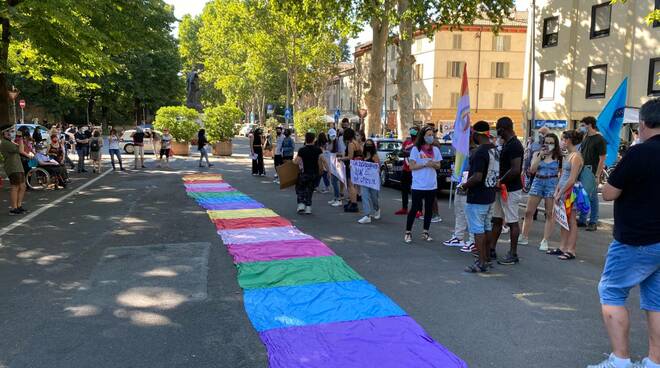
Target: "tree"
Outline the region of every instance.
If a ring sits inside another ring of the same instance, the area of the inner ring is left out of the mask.
[[[306,110],[298,112],[294,117],[294,127],[297,133],[301,136],[308,132],[312,132],[318,134],[327,130],[327,125],[325,119],[325,110],[320,107],[313,107]]]

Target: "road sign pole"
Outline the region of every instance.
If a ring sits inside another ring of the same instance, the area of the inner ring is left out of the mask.
[[[21,108],[21,122],[23,125],[24,121],[24,108]]]

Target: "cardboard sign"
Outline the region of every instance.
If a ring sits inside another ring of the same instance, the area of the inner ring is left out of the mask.
[[[555,201],[554,206],[554,211],[553,209],[555,219],[560,226],[566,230],[569,231],[569,227],[568,220],[564,203],[561,201],[559,202]]]
[[[353,184],[370,188],[377,190],[380,190],[380,177],[379,166],[377,163],[373,163],[364,161],[351,160],[350,163],[351,180]]]
[[[325,152],[323,157],[327,164],[330,170],[331,174],[338,178],[341,183],[346,183],[346,173],[345,166],[343,162],[337,159],[336,154]]]
[[[292,161],[287,160],[281,165],[276,168],[277,173],[280,181],[280,189],[284,189],[297,184],[299,173],[300,171],[299,166]]]

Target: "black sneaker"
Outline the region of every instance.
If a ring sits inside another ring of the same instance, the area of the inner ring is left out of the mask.
[[[519,263],[519,259],[517,255],[513,255],[509,252],[508,252],[506,257],[497,261],[498,264],[503,265],[513,265]]]
[[[468,266],[464,269],[465,272],[472,273],[482,273],[487,272],[487,265],[482,265],[478,262],[480,261],[475,261],[472,265]]]
[[[23,214],[24,213],[17,208],[13,209],[12,208],[9,212],[9,214],[10,216],[14,216]]]
[[[593,223],[589,224],[588,224],[585,230],[587,231],[594,232],[592,231],[597,231],[597,224]]]
[[[577,227],[587,227],[587,224],[586,223],[578,222],[577,225]]]
[[[491,261],[493,261],[497,260],[497,255],[495,250],[493,249],[490,250],[490,254],[489,256]]]

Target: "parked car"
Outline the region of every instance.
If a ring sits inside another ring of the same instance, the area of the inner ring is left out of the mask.
[[[380,162],[384,162],[387,158],[388,154],[402,149],[402,141],[397,139],[389,138],[372,138],[376,146],[378,157],[379,155]]]
[[[162,132],[156,130],[146,129],[144,131],[145,135],[144,142],[144,153],[158,153],[160,149],[160,145],[162,134]],[[135,131],[134,129],[124,131],[119,144],[120,150],[128,154],[134,154],[134,149],[133,140],[131,136]],[[154,135],[156,139],[154,141]]]
[[[255,124],[245,124],[239,131],[239,135],[241,136],[248,137],[250,133],[256,126]]]
[[[381,185],[386,186],[395,184],[400,186],[401,182],[403,163],[403,152],[400,148],[387,154],[386,159],[382,161],[380,174],[381,178]],[[437,170],[438,186],[438,190],[449,189],[451,184],[452,168],[455,158],[455,151],[450,142],[442,142],[439,147],[442,155],[442,161],[441,168]]]
[[[37,124],[29,123],[25,123],[21,124],[17,124],[16,126],[16,130],[17,130],[22,127],[27,127],[31,136],[33,136],[35,129],[38,129],[41,135],[42,139],[50,141],[49,140],[49,130],[45,127],[41,125]]]

